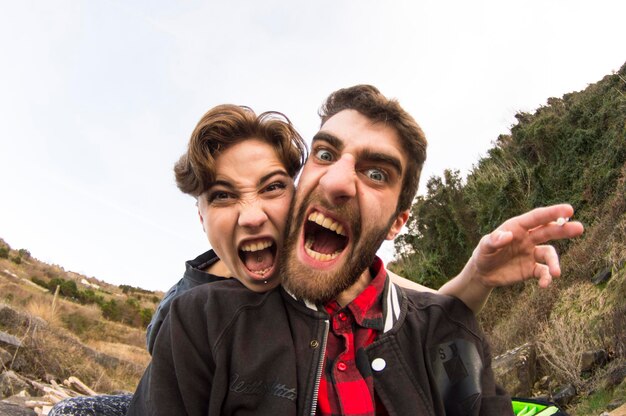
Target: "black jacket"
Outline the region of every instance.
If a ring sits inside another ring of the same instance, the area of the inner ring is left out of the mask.
[[[280,287],[264,294],[252,293],[235,280],[199,286],[175,299],[156,341],[152,362],[143,377],[134,396],[128,415],[306,415],[315,414],[319,379],[329,322],[327,313],[315,310],[296,300]],[[375,390],[390,415],[513,415],[510,398],[497,390],[492,375],[489,349],[471,311],[459,300],[449,297],[403,290],[387,281],[383,302],[383,310],[386,320],[385,328],[376,341],[366,348],[367,357],[362,357],[362,365],[372,365]]]
[[[202,284],[225,280],[225,278],[202,271],[220,259],[212,249],[198,256],[194,259],[190,260],[185,263],[186,268],[183,277],[173,286],[168,290],[159,304],[147,328],[146,339],[148,351],[151,355],[157,335],[169,310],[172,300],[184,292]]]

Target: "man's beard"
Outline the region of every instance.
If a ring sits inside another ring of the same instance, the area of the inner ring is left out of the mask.
[[[297,258],[298,242],[301,231],[305,221],[304,216],[314,197],[310,195],[299,205],[297,214],[294,210],[297,197],[292,201],[291,213],[286,226],[287,234],[280,255],[280,273],[284,287],[298,298],[307,300],[317,304],[322,304],[337,298],[339,294],[354,284],[360,276],[373,262],[377,251],[384,240],[394,219],[396,214],[382,227],[377,227],[362,235],[361,216],[358,208],[342,207],[326,208],[343,219],[349,219],[352,233],[350,242],[351,248],[350,253],[342,253],[344,260],[337,270],[330,271],[314,270],[300,263]]]

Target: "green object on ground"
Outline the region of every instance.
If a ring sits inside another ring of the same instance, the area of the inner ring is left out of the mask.
[[[512,401],[513,409],[516,416],[545,416],[557,414],[564,414],[560,413],[560,409],[555,404],[549,403],[544,403],[540,401],[536,400],[528,399],[514,398]]]

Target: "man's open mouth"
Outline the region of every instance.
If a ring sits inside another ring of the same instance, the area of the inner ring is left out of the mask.
[[[320,212],[314,210],[308,217],[304,227],[304,247],[307,254],[311,257],[319,261],[330,261],[338,257],[347,246],[349,239],[343,225],[331,218],[326,216]]]
[[[240,246],[238,252],[240,258],[245,266],[250,272],[263,278],[267,273],[271,271],[274,265],[276,256],[276,245],[272,239],[262,239],[261,240],[249,241],[243,242]]]

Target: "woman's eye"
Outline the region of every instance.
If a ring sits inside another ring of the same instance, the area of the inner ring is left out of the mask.
[[[217,191],[212,193],[211,193],[209,197],[209,202],[216,202],[228,200],[231,196],[228,192],[222,191]]]
[[[379,169],[374,168],[370,168],[365,171],[365,175],[370,179],[376,182],[386,182],[387,180],[387,174],[383,171]]]
[[[331,152],[325,149],[320,149],[316,151],[315,155],[317,159],[328,162],[333,160],[333,156]]]
[[[271,192],[285,189],[288,186],[284,183],[280,182],[276,182],[269,185],[265,188],[265,192]]]

